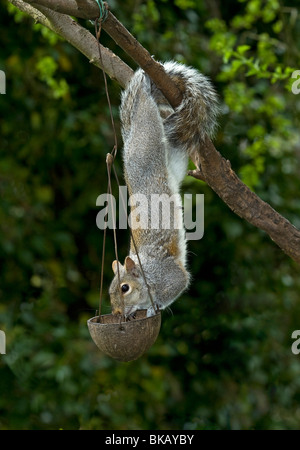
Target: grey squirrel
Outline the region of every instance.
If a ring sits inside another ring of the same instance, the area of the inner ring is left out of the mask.
[[[170,227],[151,228],[151,213],[145,227],[131,229],[137,247],[140,260],[155,308],[163,309],[170,305],[189,285],[190,276],[186,268],[186,243],[182,217],[182,205],[180,195],[180,185],[186,173],[189,156],[199,149],[204,138],[214,134],[217,125],[218,105],[217,95],[210,81],[196,69],[171,61],[163,64],[164,68],[182,91],[183,99],[179,107],[173,109],[159,90],[142,69],[137,70],[121,97],[120,117],[122,125],[124,174],[130,197],[143,194],[147,201],[148,209],[154,194],[172,196],[175,209],[171,208]],[[137,309],[148,309],[147,316],[154,314],[153,307],[139,263],[133,243],[131,239],[129,256],[125,258],[124,266],[115,260],[112,265],[114,276],[109,291],[113,314],[133,315]],[[137,206],[132,204],[131,211]],[[152,215],[152,220],[159,218]]]

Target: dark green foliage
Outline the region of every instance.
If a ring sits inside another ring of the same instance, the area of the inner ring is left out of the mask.
[[[152,349],[138,361],[126,364],[116,362],[102,355],[91,340],[85,323],[98,307],[102,233],[96,226],[96,197],[107,190],[105,156],[113,147],[113,138],[101,73],[75,50],[24,16],[16,17],[1,3],[0,10],[1,42],[0,69],[6,72],[8,93],[0,96],[1,131],[0,166],[0,327],[7,334],[7,355],[0,355],[0,429],[297,429],[299,425],[300,377],[300,357],[291,352],[291,333],[300,327],[299,267],[277,248],[266,235],[239,218],[203,183],[187,178],[184,192],[205,193],[205,234],[202,240],[189,242],[189,258],[193,279],[190,290],[164,313],[161,334]],[[176,59],[197,67],[212,78],[220,95],[223,111],[216,146],[248,185],[296,225],[300,227],[299,95],[293,95],[291,73],[300,67],[298,43],[300,30],[299,17],[294,14],[298,3],[257,0],[239,1],[148,0],[141,2],[109,1],[113,11],[158,60]],[[111,264],[114,258],[113,237],[109,231],[104,278],[106,290],[112,277]],[[118,130],[119,86],[109,81],[109,89]],[[118,233],[120,258],[126,257],[129,237],[127,230]],[[130,64],[129,60],[102,32],[103,42]],[[119,153],[118,168],[121,177],[121,158]],[[110,311],[107,299],[103,311]]]

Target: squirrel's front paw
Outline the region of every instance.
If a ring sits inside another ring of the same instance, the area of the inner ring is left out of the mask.
[[[126,316],[126,320],[129,321],[136,319],[136,311],[134,311],[134,312]]]

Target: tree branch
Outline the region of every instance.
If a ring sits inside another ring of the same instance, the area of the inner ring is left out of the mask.
[[[133,70],[111,51],[105,47],[101,45],[102,66],[99,57],[99,52],[97,40],[89,31],[81,26],[67,15],[56,12],[44,6],[31,1],[30,2],[19,0],[10,0],[8,1],[22,11],[30,15],[35,21],[40,23],[53,31],[68,42],[86,56],[90,62],[100,68],[103,68],[110,78],[117,81],[123,88],[127,85],[133,74]],[[55,3],[49,0],[49,3]]]
[[[155,61],[148,52],[131,34],[116,18],[109,10],[106,20],[102,23],[102,27],[123,50],[143,69],[144,69],[169,101],[174,107],[179,106],[182,100],[182,94],[180,90],[164,70],[161,64]],[[30,4],[40,11],[46,11],[42,8],[46,7],[53,11],[63,14],[72,15],[79,18],[95,20],[99,15],[99,8],[97,4],[94,0],[23,0],[27,3]]]
[[[224,159],[208,138],[199,152],[201,171],[195,170],[189,172],[189,175],[205,181],[232,210],[235,213],[246,220],[253,225],[265,231],[278,246],[288,255],[298,263],[300,264],[300,231],[276,211],[267,203],[262,200],[243,183],[232,169],[229,161]]]
[[[201,170],[190,171],[189,175],[205,181],[235,213],[257,227],[265,231],[278,246],[288,255],[300,264],[300,232],[291,223],[263,201],[242,182],[231,168],[230,162],[225,160],[215,148],[212,142],[208,138],[206,142],[195,156],[195,160],[201,164]],[[19,0],[8,0],[25,12],[27,3],[27,11],[30,15],[62,36],[95,63],[97,51],[94,47],[96,42],[92,35],[69,18],[65,14],[87,19],[95,19],[100,12],[95,0],[26,0],[26,2]],[[101,25],[104,29],[148,74],[160,89],[173,107],[178,106],[182,99],[182,94],[176,85],[164,71],[161,65],[152,59],[150,55],[114,16],[109,12],[107,20]],[[122,86],[126,85],[132,75],[132,71],[118,58],[106,48],[107,60],[104,69],[110,76],[118,81]],[[126,77],[121,76],[117,67],[123,71],[125,65],[127,69]],[[43,17],[36,17],[36,10],[42,13]],[[87,38],[82,41],[83,37]]]
[[[94,20],[99,17],[99,9],[98,5],[95,0],[26,0],[26,3],[30,4],[34,6],[37,4],[41,6],[44,6],[56,12],[73,16],[79,18],[90,20]]]

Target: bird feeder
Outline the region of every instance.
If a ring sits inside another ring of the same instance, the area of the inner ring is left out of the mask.
[[[161,313],[159,312],[152,316],[147,317],[147,310],[138,310],[133,319],[126,321],[120,321],[120,316],[111,314],[96,316],[87,321],[89,331],[94,342],[102,352],[116,360],[123,362],[129,362],[137,359],[145,353],[155,342],[159,333],[161,324]]]

